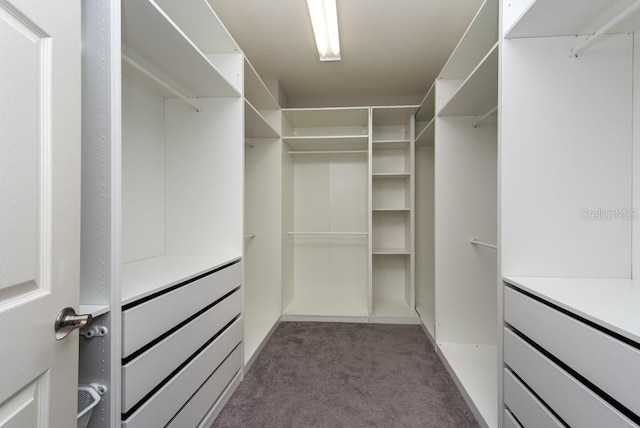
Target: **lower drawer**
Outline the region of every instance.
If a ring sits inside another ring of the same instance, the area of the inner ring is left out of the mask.
[[[522,427],[514,417],[512,413],[508,410],[504,411],[503,423],[503,427],[506,428],[522,428]]]
[[[504,403],[524,427],[547,428],[561,428],[565,426],[529,391],[527,387],[520,382],[509,369],[504,369]]]
[[[122,412],[128,411],[212,337],[239,314],[242,308],[241,292],[238,290],[193,320],[122,367]]]
[[[163,427],[170,421],[211,374],[241,342],[243,333],[242,319],[238,319],[222,334],[210,344],[194,359],[184,367],[168,382],[122,423],[123,428],[140,428]]]
[[[194,427],[198,426],[208,412],[217,401],[221,399],[221,395],[228,385],[239,371],[242,365],[242,353],[240,347],[237,347],[212,375],[209,377],[198,391],[171,421],[166,428],[177,428]]]
[[[531,346],[509,329],[504,329],[504,362],[515,373],[561,418],[569,425],[575,427],[638,427],[634,423],[610,405],[595,393],[566,372],[537,350]]]

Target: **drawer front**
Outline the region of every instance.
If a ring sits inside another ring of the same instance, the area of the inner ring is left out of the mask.
[[[210,409],[221,399],[221,395],[226,388],[239,371],[242,364],[242,354],[239,346],[229,356],[208,379],[198,391],[171,421],[166,428],[175,428],[194,427],[198,426]]]
[[[211,374],[227,357],[236,346],[241,345],[243,330],[242,319],[238,319],[226,331],[210,344],[193,360],[183,368],[166,384],[121,424],[123,428],[145,428],[165,426],[200,387]]]
[[[528,386],[532,390],[568,424],[577,427],[638,427],[636,425],[597,395],[519,337],[512,330],[504,329],[504,361]]]
[[[238,290],[198,317],[122,367],[122,411],[127,412],[139,401],[203,345],[241,312],[242,301],[240,291]]]
[[[564,426],[514,375],[509,369],[504,369],[504,402],[509,409],[521,424],[525,427],[546,428],[562,428]]]
[[[640,351],[596,329],[510,288],[505,288],[505,320],[529,338],[636,414],[640,414]]]
[[[504,412],[503,423],[504,428],[522,428],[522,427],[516,420],[509,410],[505,410]]]
[[[241,285],[242,271],[241,263],[236,263],[221,270],[141,304],[126,310],[122,312],[122,354],[123,358],[127,356],[231,291]]]

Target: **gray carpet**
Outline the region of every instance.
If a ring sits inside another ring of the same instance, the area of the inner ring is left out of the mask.
[[[330,323],[281,323],[212,427],[274,428],[295,427],[425,427],[444,428],[479,427],[473,416],[420,326]]]

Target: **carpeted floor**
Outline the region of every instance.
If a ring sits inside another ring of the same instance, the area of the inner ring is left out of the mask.
[[[450,428],[478,427],[474,417],[419,326],[366,324],[322,323],[290,323],[281,323],[212,427],[274,428],[339,427],[391,427]]]

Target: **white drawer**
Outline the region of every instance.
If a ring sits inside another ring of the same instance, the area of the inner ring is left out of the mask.
[[[547,428],[562,428],[564,426],[527,388],[513,374],[509,369],[504,369],[504,400],[505,404],[517,419],[524,427]]]
[[[174,428],[197,427],[202,420],[211,408],[221,399],[221,395],[226,388],[239,371],[242,365],[242,354],[239,346],[229,356],[209,378],[198,391],[171,421],[166,428]]]
[[[636,425],[588,388],[571,376],[509,329],[504,329],[504,362],[515,373],[556,413],[568,424],[575,427],[638,427]]]
[[[509,410],[505,410],[504,412],[503,423],[504,428],[522,428],[522,427],[517,421]]]
[[[122,314],[122,354],[123,358],[129,355],[231,291],[241,285],[242,271],[241,263],[236,263],[223,269],[126,310]]]
[[[122,428],[139,428],[162,427],[168,423],[200,387],[210,375],[227,357],[234,348],[239,345],[242,339],[243,329],[242,319],[238,319],[221,335],[204,349],[197,357],[184,367],[168,382],[122,423]]]
[[[238,290],[210,309],[193,320],[122,367],[122,411],[127,412],[139,401],[203,345],[241,312],[242,300],[240,291]]]
[[[636,414],[640,415],[640,355],[640,351],[596,329],[531,298],[519,292],[507,287],[504,294],[505,308],[505,321],[514,327],[547,351]]]

